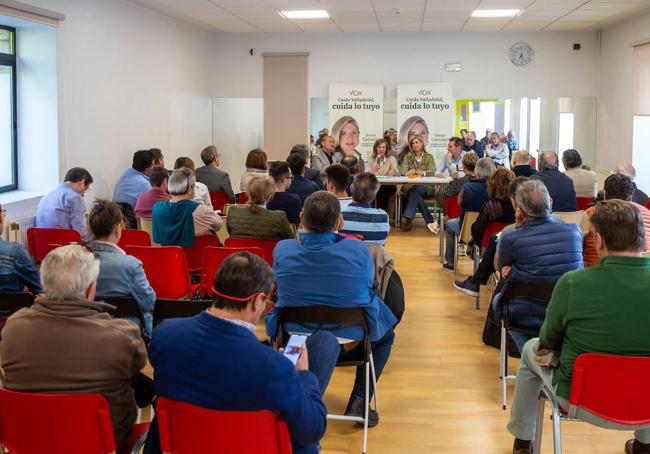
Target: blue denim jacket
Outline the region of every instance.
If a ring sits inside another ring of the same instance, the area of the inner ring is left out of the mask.
[[[43,292],[40,281],[40,277],[33,264],[27,252],[23,246],[17,243],[4,241],[0,237],[0,292],[22,292],[26,285],[31,293],[36,294]]]
[[[141,261],[132,256],[126,255],[117,245],[106,243],[96,242],[90,245],[100,260],[100,270],[97,282],[96,300],[109,297],[133,297],[138,303],[143,313],[146,325],[145,330],[150,337],[152,333],[153,312],[156,295],[145,275]],[[139,321],[132,319],[135,323]]]

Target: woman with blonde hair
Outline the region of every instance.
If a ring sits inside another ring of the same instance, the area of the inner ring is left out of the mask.
[[[211,200],[207,186],[203,183],[196,181],[195,183],[194,196],[193,200],[197,202],[212,208]],[[195,166],[194,162],[191,158],[187,157],[179,157],[175,162],[174,166],[174,170],[182,168],[186,168],[192,171],[193,174],[195,174]]]
[[[272,177],[263,175],[254,175],[247,184],[248,200],[246,206],[231,206],[228,212],[226,225],[230,236],[240,238],[249,238],[265,240],[278,240],[295,238],[294,232],[291,228],[285,212],[268,210],[265,205],[274,197],[276,186]]]
[[[419,116],[411,116],[402,125],[400,129],[398,144],[402,149],[399,153],[397,159],[399,165],[402,165],[404,158],[410,150],[409,142],[412,138],[418,136],[422,140],[425,147],[428,143],[428,133],[429,135],[428,127],[425,120]]]
[[[360,132],[358,123],[352,116],[343,116],[336,121],[332,128],[332,135],[335,139],[336,143],[336,147],[335,152],[339,151],[342,157],[351,156],[356,157],[359,162],[358,166],[359,168],[358,174],[365,172],[365,163],[361,154],[356,149],[360,142]]]
[[[399,176],[400,174],[396,158],[390,154],[390,143],[385,139],[379,139],[374,142],[372,154],[370,156],[370,172],[378,176]],[[396,185],[381,185],[379,191],[376,196],[377,207],[389,212],[389,198],[396,193]]]
[[[432,187],[414,184],[405,186],[401,189],[407,193],[407,203],[403,215],[402,230],[407,231],[411,230],[412,226],[412,222],[415,217],[417,210],[421,213],[429,230],[435,233],[437,228],[434,222],[433,217],[429,212],[425,202],[423,198],[433,196],[434,190]],[[404,158],[401,168],[401,173],[414,178],[430,176],[435,176],[436,168],[435,162],[433,156],[426,152],[425,145],[423,139],[418,136],[414,136],[409,141],[409,151]]]
[[[247,192],[247,186],[252,177],[268,175],[267,156],[266,152],[260,148],[257,148],[250,151],[249,152],[246,159],[246,172],[241,176],[240,185],[240,192]]]

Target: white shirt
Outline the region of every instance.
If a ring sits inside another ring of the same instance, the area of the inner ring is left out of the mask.
[[[195,184],[194,196],[193,200],[197,202],[212,208],[211,200],[207,186],[203,183],[197,181]]]

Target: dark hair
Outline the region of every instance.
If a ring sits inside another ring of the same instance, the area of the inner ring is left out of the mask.
[[[188,157],[180,157],[176,159],[174,166],[174,170],[182,168],[187,168],[191,170],[193,172],[195,172],[195,165],[192,159]]]
[[[289,164],[285,161],[276,161],[269,164],[269,174],[274,180],[276,184],[280,183],[281,181],[289,175],[290,171]]]
[[[154,167],[151,171],[149,175],[149,179],[151,187],[159,188],[163,183],[169,176],[169,171],[163,167]]]
[[[621,174],[612,174],[605,179],[604,186],[605,197],[607,200],[614,199],[618,199],[627,201],[631,200],[636,189],[634,184],[628,176]]]
[[[132,168],[137,171],[142,172],[153,165],[153,152],[150,150],[138,150],[133,154]]]
[[[522,176],[518,176],[511,181],[508,187],[509,198],[510,197],[515,198],[518,189],[521,184],[529,180],[529,178],[527,177]]]
[[[454,147],[458,148],[458,147],[462,148],[464,145],[464,140],[461,138],[454,136],[449,139],[449,142],[453,142],[454,143]]]
[[[85,180],[85,185],[88,186],[93,183],[93,178],[89,172],[85,168],[79,167],[70,168],[66,173],[64,177],[64,182],[69,182],[76,183],[82,181],[80,180]]]
[[[247,156],[245,164],[246,168],[257,169],[267,171],[267,155],[265,151],[259,148],[257,148],[250,151]]]
[[[327,181],[331,183],[334,187],[337,192],[344,192],[347,188],[350,181],[350,172],[347,167],[341,164],[333,164],[324,169],[327,177]]]
[[[303,224],[305,228],[314,233],[326,233],[333,232],[341,215],[341,208],[340,203],[337,198],[333,194],[326,191],[316,191],[306,198],[303,208]]]
[[[364,172],[355,177],[354,181],[351,187],[351,191],[353,200],[358,203],[368,204],[372,202],[380,188],[380,184],[377,178],[374,174],[368,172]]]
[[[299,176],[302,174],[303,170],[306,165],[306,160],[301,153],[294,153],[289,155],[287,159],[287,163],[292,172],[294,176]]]
[[[209,165],[210,164],[218,157],[218,153],[217,148],[213,145],[209,145],[202,150],[200,156],[205,165]]]
[[[295,153],[299,153],[300,154],[307,160],[309,156],[309,148],[307,145],[303,144],[297,144],[292,147],[290,151],[290,155]]]
[[[242,251],[228,256],[219,267],[214,280],[213,287],[218,293],[237,298],[244,298],[260,292],[269,294],[273,291],[274,279],[273,272],[266,262],[257,255]],[[213,307],[230,310],[241,311],[249,304],[251,300],[244,302],[236,301],[221,297],[213,294]]]
[[[120,224],[124,225],[124,221],[121,209],[116,203],[103,199],[96,199],[90,212],[88,221],[90,230],[95,239],[109,236],[112,232],[116,225]]]
[[[565,169],[580,168],[582,165],[582,160],[580,155],[577,150],[573,149],[568,149],[563,152],[562,159],[563,164]]]
[[[351,176],[355,176],[358,172],[359,166],[359,160],[354,156],[345,156],[341,159],[340,164],[348,168],[349,171]]]
[[[493,172],[488,178],[487,183],[487,191],[489,195],[498,200],[507,201],[509,196],[509,184],[515,179],[515,175],[511,170],[501,167]]]
[[[154,163],[163,159],[163,157],[162,150],[158,148],[151,148],[148,150],[152,152],[153,161]]]
[[[638,209],[629,202],[613,199],[615,200],[606,200],[597,204],[589,219],[594,228],[595,232],[601,235],[606,246],[610,251],[617,252],[642,252],[645,244],[645,230],[642,216]]]

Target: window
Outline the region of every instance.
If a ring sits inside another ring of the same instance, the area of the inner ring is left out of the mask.
[[[564,150],[570,149],[574,149],[574,129],[575,113],[559,113],[559,123],[558,146],[558,153],[560,157]],[[564,170],[562,163],[560,161],[560,170]]]
[[[16,123],[16,80],[15,29],[0,25],[0,160],[3,164],[0,168],[0,192],[17,189],[17,151],[16,136],[17,132]]]

